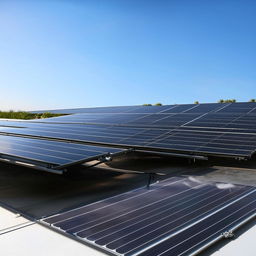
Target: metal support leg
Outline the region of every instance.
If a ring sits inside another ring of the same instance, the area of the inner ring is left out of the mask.
[[[155,178],[155,173],[148,173],[148,178],[147,189],[151,188],[150,187],[150,185]]]

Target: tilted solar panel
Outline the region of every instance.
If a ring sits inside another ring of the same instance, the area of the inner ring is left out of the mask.
[[[61,173],[64,168],[68,166],[93,160],[97,160],[101,157],[119,153],[124,150],[113,148],[92,146],[63,142],[52,141],[27,138],[11,136],[6,136],[0,135],[0,161],[11,162],[15,161],[16,164],[30,164],[33,168],[37,167],[41,167],[42,170],[46,170],[52,172]]]

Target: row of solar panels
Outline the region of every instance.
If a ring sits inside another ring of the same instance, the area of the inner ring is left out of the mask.
[[[225,113],[234,113],[232,112],[241,113],[256,113],[256,104],[253,102],[243,102],[239,103],[224,103],[218,104],[214,103],[202,104],[178,104],[174,105],[154,106],[130,106],[108,107],[86,108],[67,109],[55,110],[50,110],[32,111],[32,113],[42,113],[47,112],[65,114],[90,113],[204,113],[212,111],[212,112]]]
[[[115,113],[109,113],[104,108],[95,113],[95,109],[90,113],[82,113],[40,120],[24,121],[0,121],[1,149],[1,158],[6,159],[7,157],[27,159],[27,162],[36,161],[36,165],[45,165],[54,169],[60,169],[69,165],[106,156],[110,154],[116,154],[128,149],[167,153],[210,156],[211,155],[250,158],[256,150],[256,117],[252,112],[256,107],[256,103],[235,103],[231,104],[218,104],[192,105],[145,107],[138,108],[149,108],[153,110],[161,108],[169,109],[176,108],[182,109],[203,107],[206,113],[181,113],[177,114],[169,113],[120,113],[121,109],[135,109],[139,107],[117,107],[119,112]],[[221,111],[229,107],[235,109],[247,109],[246,114],[240,112],[222,113]],[[63,143],[61,151],[58,143]],[[77,153],[78,148],[83,151]],[[100,150],[94,149],[96,145]]]
[[[189,129],[185,128],[169,129],[154,129],[112,126],[110,127],[90,125],[56,124],[44,124],[11,122],[16,127],[0,127],[0,133],[7,135],[32,136],[38,138],[44,138],[64,140],[75,142],[97,144],[108,146],[126,148],[126,149],[133,148],[149,150],[170,152],[175,151],[185,151],[189,153],[193,152],[198,154],[203,153],[208,154],[212,153],[227,154],[235,156],[247,156],[253,154],[256,148],[256,134],[252,133],[235,133],[231,131],[205,131],[193,128]]]

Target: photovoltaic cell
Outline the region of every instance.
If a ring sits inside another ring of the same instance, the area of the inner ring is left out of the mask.
[[[150,190],[142,188],[124,194],[52,216],[43,219],[42,221],[52,227],[74,236],[79,239],[95,245],[109,252],[117,253],[121,255],[138,255],[142,256],[171,255],[187,255],[187,252],[192,252],[199,249],[209,243],[214,238],[245,219],[256,214],[256,189],[251,187],[241,186],[229,184],[205,184],[198,181],[180,177],[173,177],[162,182],[152,185]],[[201,236],[202,233],[207,236]]]

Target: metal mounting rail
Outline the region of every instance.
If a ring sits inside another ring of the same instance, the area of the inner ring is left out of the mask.
[[[58,170],[51,168],[46,167],[38,165],[36,161],[35,162],[26,160],[20,158],[20,160],[16,159],[18,160],[10,159],[12,158],[7,156],[5,157],[1,156],[0,159],[1,162],[12,164],[29,168],[52,173],[57,174],[62,174],[67,170]]]
[[[128,150],[123,150],[119,152],[115,153],[113,153],[99,154],[99,155],[88,158],[88,157],[86,158],[66,164],[57,166],[52,169],[57,170],[58,170],[71,166],[82,164],[86,162],[89,162],[94,160],[98,160],[99,162],[99,164],[105,162],[111,161],[113,157],[116,157],[127,153],[132,151],[132,149],[126,149]]]
[[[163,152],[156,151],[144,150],[136,150],[135,148],[135,152],[151,153],[152,154],[162,156],[170,156],[182,158],[186,158],[200,160],[208,160],[208,157],[199,155],[185,154],[179,153]]]
[[[123,150],[121,151],[116,153],[112,153],[100,154],[99,155],[88,158],[84,158],[78,161],[68,163],[68,164],[61,165],[57,165],[45,162],[42,162],[38,160],[28,158],[24,158],[19,156],[4,154],[0,154],[0,161],[3,162],[7,163],[21,166],[25,167],[42,171],[44,171],[56,174],[62,174],[67,171],[66,168],[72,166],[81,164],[95,160],[97,160],[100,162],[96,164],[98,164],[109,161],[111,161],[113,157],[116,157],[120,155],[125,154],[131,151],[132,150]],[[89,167],[93,167],[93,164],[92,166]]]

